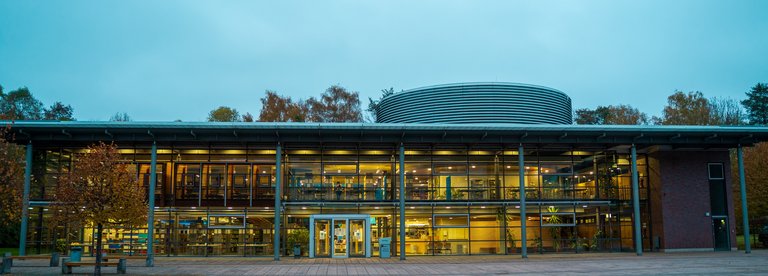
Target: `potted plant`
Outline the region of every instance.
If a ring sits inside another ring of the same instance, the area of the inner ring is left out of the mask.
[[[543,241],[541,237],[539,236],[538,236],[534,239],[533,244],[537,249],[537,251],[541,254],[543,254]]]
[[[502,209],[499,209],[497,213],[497,220],[504,223],[505,247],[507,255],[508,254],[516,253],[515,252],[517,245],[516,246],[517,241],[515,235],[509,227],[510,221],[512,220],[512,216],[508,214],[504,214]]]
[[[602,231],[597,231],[593,236],[587,248],[587,250],[592,251],[598,251],[599,247],[600,237],[602,233],[600,232]]]
[[[553,242],[553,247],[555,251],[559,252],[561,247],[561,238],[560,231],[561,227],[557,226],[553,226],[549,229]],[[562,219],[557,215],[554,214],[549,217],[548,222],[550,224],[562,224]],[[559,208],[550,205],[547,209],[547,213],[557,213],[559,210]]]
[[[577,254],[578,253],[583,252],[583,251],[586,246],[586,239],[585,239],[581,237],[577,237],[573,239],[572,238],[571,248],[575,250]]]
[[[298,255],[303,255],[304,253],[308,253],[309,232],[308,229],[302,229],[294,229],[289,231],[287,235],[287,243],[285,249],[290,252],[294,251],[293,249],[294,245],[299,244],[300,246],[300,254]],[[293,254],[285,254],[288,255],[295,255]]]

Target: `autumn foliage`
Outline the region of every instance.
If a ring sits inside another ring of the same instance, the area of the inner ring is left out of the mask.
[[[101,237],[104,226],[134,226],[145,225],[148,209],[144,189],[139,186],[135,173],[131,169],[130,164],[124,162],[115,145],[101,143],[88,147],[86,153],[79,155],[71,173],[62,177],[55,191],[53,208],[56,216],[53,220],[76,220],[82,223],[94,225],[98,231],[96,237]],[[102,248],[102,239],[97,238],[97,248]],[[95,274],[100,274],[100,266],[95,266]],[[97,254],[97,263],[101,263],[101,254]]]
[[[8,127],[0,129],[0,229],[4,229],[4,227],[15,227],[16,223],[19,221],[22,207],[22,194],[24,170],[24,151],[22,147],[13,144],[6,140],[8,136]]]

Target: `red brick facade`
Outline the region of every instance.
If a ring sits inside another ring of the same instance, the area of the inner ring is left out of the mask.
[[[735,247],[736,241],[734,214],[732,196],[729,151],[660,151],[649,154],[651,190],[651,200],[653,232],[652,237],[660,237],[659,249],[663,250],[712,250],[714,246],[712,218],[706,215],[711,211],[710,204],[710,192],[708,174],[708,163],[722,163],[724,170],[729,221],[731,247]]]

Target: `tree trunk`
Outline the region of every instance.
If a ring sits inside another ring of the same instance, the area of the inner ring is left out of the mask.
[[[98,225],[97,223],[97,240],[95,254],[96,252],[96,265],[94,269],[94,275],[96,276],[100,276],[101,274],[102,252],[102,239],[103,225],[99,223]]]

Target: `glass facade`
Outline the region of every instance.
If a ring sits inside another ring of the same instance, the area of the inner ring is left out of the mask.
[[[524,168],[519,168],[517,148],[406,144],[404,168],[400,167],[397,147],[389,144],[285,145],[281,163],[277,165],[274,146],[250,144],[200,148],[175,146],[158,146],[154,233],[147,233],[147,228],[112,228],[105,231],[103,252],[146,255],[148,234],[154,235],[156,256],[271,256],[273,251],[275,190],[278,165],[282,174],[282,198],[285,205],[281,225],[281,254],[292,255],[293,244],[300,244],[304,255],[308,255],[309,239],[316,239],[315,257],[343,254],[350,256],[360,255],[362,245],[356,244],[346,252],[329,252],[330,237],[309,237],[310,226],[327,231],[336,226],[331,221],[308,223],[311,214],[365,214],[371,216],[370,236],[373,257],[378,255],[379,238],[392,237],[392,254],[399,254],[399,242],[404,242],[407,255],[519,254],[521,243],[526,242],[529,252],[620,251],[633,249],[630,158],[627,152],[608,149],[539,148],[533,145],[526,146]],[[29,253],[66,250],[67,245],[81,245],[88,254],[94,251],[94,231],[91,225],[49,225],[45,222],[52,215],[45,206],[60,175],[70,172],[83,148],[54,148],[36,147],[34,156],[31,200],[39,203],[30,207],[30,224],[27,244]],[[644,248],[650,248],[649,192],[648,161],[644,155],[638,155],[638,167]],[[131,163],[141,186],[148,187],[150,172],[150,149],[137,147],[119,147],[127,163]],[[401,168],[405,174],[405,241],[399,241],[399,178]],[[521,237],[520,195],[524,191],[527,201],[527,237]],[[358,231],[361,223],[349,221],[345,228]],[[521,170],[525,178],[522,191],[519,180]]]

